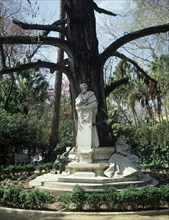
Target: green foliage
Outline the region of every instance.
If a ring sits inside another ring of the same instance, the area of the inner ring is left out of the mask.
[[[85,190],[81,187],[78,185],[76,185],[73,190],[72,194],[71,195],[71,200],[74,205],[75,209],[79,211],[81,211],[83,207],[85,200],[85,195],[86,197],[85,192]]]
[[[70,99],[71,98],[65,97],[61,99],[60,114],[60,120],[59,137],[59,142],[57,146],[57,147],[58,155],[66,150],[66,147],[71,147],[73,144],[73,122],[71,110]]]
[[[157,123],[153,124],[149,123],[143,125],[137,126],[131,126],[117,125],[115,129],[116,129],[116,132],[124,135],[128,138],[128,142],[132,145],[132,149],[139,157],[141,159],[142,165],[146,165],[153,166],[157,168],[168,168],[169,148],[169,123],[165,122],[160,122],[162,123]]]
[[[18,175],[16,174],[25,173],[31,174],[36,170],[37,170],[41,173],[42,171],[49,172],[53,167],[53,163],[47,163],[43,164],[36,165],[28,164],[23,164],[11,165],[4,167],[5,166],[0,166],[0,173],[1,179],[3,179],[7,178],[11,176],[15,176],[15,174]]]
[[[102,205],[105,204],[105,194],[101,194],[96,192],[89,192],[91,193],[87,193],[86,197],[86,201],[85,202],[89,207],[89,209],[93,210],[98,211],[102,209]]]
[[[3,77],[1,81],[0,92],[1,90],[0,100],[0,104],[4,109],[13,114],[16,113],[20,112],[20,113],[28,115],[29,112],[35,110],[33,109],[38,108],[40,111],[43,107],[42,103],[43,104],[46,99],[47,95],[47,89],[49,85],[49,84],[45,78],[44,74],[38,71],[32,70],[27,70],[20,73],[16,73],[12,75],[12,77],[9,75]],[[11,90],[11,93],[8,92]],[[18,61],[18,65],[20,64]]]
[[[47,204],[53,202],[54,200],[54,196],[47,192],[41,191],[37,189],[33,189],[29,191],[28,196],[28,203],[30,207],[30,208],[37,209],[42,209],[46,208]]]
[[[1,152],[0,156],[0,160],[2,164],[9,163],[13,162],[14,158],[14,153],[19,152],[23,152],[24,149],[30,149],[36,146],[39,146],[39,143],[43,141],[42,136],[39,129],[38,130],[39,120],[35,117],[31,116],[27,116],[20,113],[17,113],[12,115],[4,110],[0,108],[0,152]]]
[[[47,192],[40,191],[36,189],[31,189],[31,190],[27,192],[23,189],[15,187],[9,187],[7,188],[0,188],[0,204],[1,204],[8,207],[17,208],[23,208],[40,209],[44,209],[48,206],[46,205],[54,201],[54,196],[51,194]]]
[[[117,203],[118,198],[118,194],[116,189],[114,187],[110,186],[106,188],[105,191],[105,199],[104,201],[107,209],[110,210],[114,209]]]
[[[60,200],[65,207],[78,210],[79,211],[81,211],[83,208],[86,198],[86,194],[84,189],[78,185],[76,185],[71,193],[62,194],[60,197]]]
[[[60,199],[60,201],[64,206],[65,207],[68,209],[69,207],[70,209],[71,203],[71,193],[63,193],[65,194],[61,194],[59,201]]]
[[[168,185],[164,185],[159,188],[162,200],[161,198],[161,204],[163,205],[167,204],[168,208],[169,206],[169,183]]]
[[[11,187],[12,188],[8,188],[4,189],[3,197],[2,199],[2,203],[7,206],[15,208],[24,208],[26,203],[26,194],[23,190],[19,188]]]
[[[90,210],[97,211],[106,210],[110,211],[121,210],[128,210],[151,209],[157,209],[165,207],[169,204],[169,185],[165,185],[158,188],[149,186],[141,188],[138,188],[130,186],[124,190],[118,191],[112,187],[108,187],[104,192],[85,192],[81,187],[77,186],[75,188],[72,192],[61,195],[60,199],[65,207],[70,210],[75,208],[80,211],[85,209]]]
[[[40,146],[46,146],[47,141],[50,127],[50,116],[51,111],[50,100],[50,95],[48,91],[49,84],[45,77],[45,74],[39,71],[29,70],[21,73],[17,73],[10,75],[4,75],[1,80],[0,91],[0,149],[1,153],[0,158],[1,164],[13,163],[14,153],[22,153],[23,149],[30,150]]]

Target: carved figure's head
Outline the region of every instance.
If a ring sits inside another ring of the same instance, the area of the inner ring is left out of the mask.
[[[86,92],[88,88],[87,84],[83,83],[81,85],[80,83],[80,88],[82,93]]]

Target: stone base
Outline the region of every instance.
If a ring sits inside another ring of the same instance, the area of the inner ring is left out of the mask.
[[[42,175],[31,181],[29,183],[30,186],[33,187],[46,190],[64,192],[72,191],[75,185],[78,185],[82,187],[88,192],[94,191],[97,192],[103,192],[108,186],[112,186],[114,187],[118,190],[124,189],[129,186],[143,187],[148,185],[150,186],[154,186],[158,184],[158,181],[154,180],[148,175],[144,175],[143,173],[139,180],[133,180],[132,177],[124,178],[109,178],[101,176],[97,176],[97,177],[93,176],[92,172],[77,172],[73,174],[70,174],[65,172],[62,174],[52,174],[50,173]]]
[[[93,172],[95,177],[100,176],[104,176],[104,170],[108,167],[108,163],[87,163],[89,164],[78,162],[80,163],[76,162],[71,162],[73,163],[69,163],[66,169],[68,170],[70,174],[73,174],[77,172],[83,172],[84,175],[87,175],[84,173],[89,172]]]
[[[66,171],[61,174],[55,174],[51,173],[45,174],[36,178],[29,182],[30,186],[37,188],[46,190],[63,192],[68,191],[72,191],[75,185],[79,185],[89,192],[93,191],[98,192],[103,192],[108,186],[112,186],[119,190],[124,189],[129,186],[143,187],[148,185],[150,186],[154,186],[158,184],[158,181],[154,180],[148,175],[143,174],[125,177],[121,176],[110,178],[106,177],[104,174],[105,169],[108,167],[108,160],[114,152],[114,148],[110,147],[94,148],[93,155],[93,163],[87,163],[83,161],[77,162],[70,162],[66,168],[67,173]],[[74,155],[69,154],[72,156]]]

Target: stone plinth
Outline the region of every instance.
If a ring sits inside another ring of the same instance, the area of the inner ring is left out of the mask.
[[[107,163],[107,162],[112,155],[115,151],[115,148],[113,147],[97,147],[99,148],[95,148],[93,154],[93,162],[95,163],[97,162],[100,163],[98,162],[103,163]]]
[[[93,172],[95,175],[95,177],[100,176],[104,176],[104,170],[108,167],[108,163],[94,163],[88,164],[84,163],[80,163],[72,162],[74,163],[69,163],[67,167],[67,170],[71,173],[69,174],[73,174],[77,172],[83,172],[85,176],[85,172]]]

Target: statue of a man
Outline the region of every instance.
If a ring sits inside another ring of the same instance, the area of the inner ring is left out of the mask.
[[[94,125],[96,121],[97,108],[98,104],[95,94],[91,91],[87,91],[88,87],[85,83],[84,83],[80,85],[80,87],[81,91],[75,101],[77,114],[78,114],[78,128],[76,141],[77,149],[79,153],[86,153],[90,151],[91,151],[91,149],[99,146],[99,141],[96,126]]]

